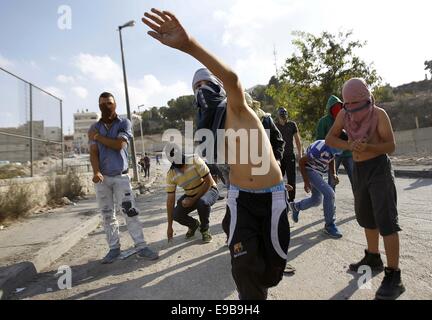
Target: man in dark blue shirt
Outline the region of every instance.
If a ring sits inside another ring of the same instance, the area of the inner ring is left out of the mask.
[[[131,122],[127,119],[119,118],[116,113],[116,103],[113,94],[105,92],[99,96],[99,106],[103,117],[89,128],[90,159],[94,174],[93,181],[95,185],[97,201],[102,214],[105,231],[110,251],[101,262],[105,264],[112,263],[120,254],[119,225],[115,214],[121,210],[124,213],[128,230],[134,242],[139,256],[153,260],[158,259],[158,255],[146,246],[141,225],[138,218],[139,213],[136,207],[128,173],[128,157],[127,146],[132,137]]]

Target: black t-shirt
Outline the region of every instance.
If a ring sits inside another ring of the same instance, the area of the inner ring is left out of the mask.
[[[285,142],[285,145],[284,154],[294,154],[294,147],[293,142],[294,136],[298,131],[298,129],[296,123],[292,121],[288,121],[285,125],[281,125],[278,121],[276,124],[277,127],[281,133],[283,138]]]

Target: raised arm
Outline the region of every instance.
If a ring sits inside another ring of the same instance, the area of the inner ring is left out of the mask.
[[[163,44],[170,47],[177,49],[194,57],[210,70],[216,76],[223,82],[223,86],[227,93],[228,107],[237,114],[247,109],[242,86],[238,78],[237,74],[226,65],[200,45],[196,40],[189,35],[175,16],[171,13],[167,11],[162,11],[153,8],[150,12],[145,12],[142,21],[153,30],[148,32],[148,34]]]

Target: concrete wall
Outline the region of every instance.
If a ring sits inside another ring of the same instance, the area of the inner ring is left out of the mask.
[[[417,153],[428,153],[432,154],[432,126],[427,128],[423,128],[412,130],[403,131],[399,131],[395,132],[396,144],[396,148],[395,155],[401,155]]]

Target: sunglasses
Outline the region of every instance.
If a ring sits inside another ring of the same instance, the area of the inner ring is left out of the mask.
[[[352,109],[348,109],[347,107],[347,103],[344,103],[342,106],[345,111],[349,113],[355,113],[363,110],[369,107],[371,103],[372,102],[368,100],[365,104],[357,108]],[[355,104],[359,102],[357,102],[353,102],[349,104]]]

